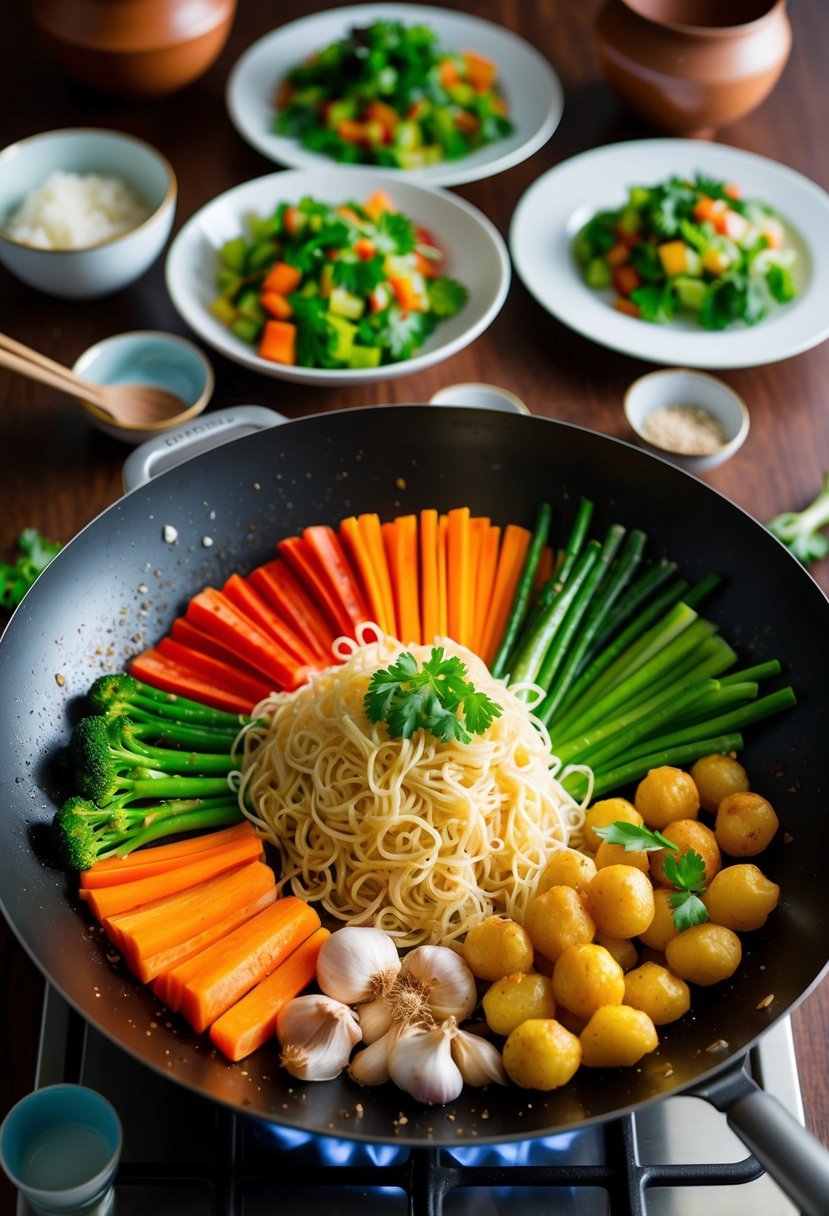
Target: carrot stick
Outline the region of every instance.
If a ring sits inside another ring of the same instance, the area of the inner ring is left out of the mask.
[[[202,882],[262,856],[262,843],[255,834],[252,838],[244,839],[222,849],[208,852],[183,865],[162,873],[116,886],[87,891],[87,901],[94,916],[102,923],[120,912],[127,912]]]
[[[482,652],[482,645],[485,634],[496,573],[501,532],[499,526],[488,526],[483,535],[480,549],[475,592],[475,615],[474,644],[472,648],[479,656]]]
[[[337,534],[329,525],[312,525],[304,529],[303,537],[315,555],[323,577],[328,583],[342,610],[350,622],[352,631],[369,619],[368,606]]]
[[[230,1060],[237,1061],[250,1054],[263,1044],[275,1033],[277,1018],[282,1008],[312,982],[315,976],[317,961],[322,944],[330,934],[329,930],[321,927],[313,933],[267,976],[216,1020],[210,1027],[209,1034],[212,1041]]]
[[[262,673],[239,656],[235,648],[216,638],[185,616],[177,618],[172,623],[169,636],[174,641],[201,655],[205,655],[229,667],[240,675],[246,676],[250,680],[257,682],[261,680]]]
[[[405,643],[419,643],[421,635],[419,600],[417,540],[417,517],[413,515],[397,517],[391,524],[383,525],[383,533],[391,575],[399,633],[399,640]]]
[[[160,967],[150,976],[139,975],[138,965],[152,957],[172,951],[191,939],[201,936],[242,908],[265,897],[263,907],[276,898],[276,879],[269,866],[260,861],[251,861],[232,870],[130,911],[109,917],[104,923],[107,934],[123,952],[129,966],[145,982],[170,966]],[[189,953],[196,953],[211,942],[205,942]]]
[[[226,847],[235,842],[255,836],[255,832],[251,823],[246,820],[229,828],[203,834],[166,845],[143,848],[122,858],[115,857],[105,858],[80,874],[80,887],[82,891],[112,886],[165,872],[187,863],[196,858]]]
[[[186,611],[186,619],[236,651],[243,660],[285,689],[293,690],[307,681],[309,673],[308,666],[299,662],[277,642],[269,638],[255,625],[247,620],[221,592],[213,588],[206,588],[191,598]]]
[[[148,649],[132,659],[130,665],[131,674],[149,685],[166,691],[200,700],[207,704],[233,712],[249,714],[254,706],[271,691],[268,685],[235,678],[236,673],[226,664],[199,655],[165,637],[156,647]]]
[[[493,662],[505,629],[531,537],[530,531],[517,525],[510,524],[505,529],[497,566],[494,587],[488,614],[487,625],[481,647],[481,656],[488,665]]]
[[[335,628],[338,634],[353,637],[353,623],[321,570],[315,551],[304,537],[289,537],[280,541],[277,546],[280,553],[288,562],[308,592],[320,606]]]
[[[383,541],[381,524],[377,514],[369,513],[358,516],[358,528],[366,551],[370,556],[383,599],[385,624],[387,635],[394,637],[399,637],[399,626],[396,615],[391,578]]]
[[[533,590],[537,591],[552,577],[555,566],[555,556],[552,546],[544,546],[541,551],[538,565],[533,585]]]
[[[428,646],[440,632],[440,622],[438,584],[438,519],[437,510],[427,509],[420,512],[420,574],[422,635],[421,641]]]
[[[370,616],[385,634],[390,633],[390,624],[386,618],[382,587],[373,563],[371,554],[364,543],[357,518],[353,516],[341,520],[339,529],[342,542],[353,563],[357,576],[361,581]]]
[[[449,631],[448,622],[448,580],[447,557],[448,519],[447,515],[440,515],[438,522],[438,541],[437,550],[438,572],[438,592],[439,632],[441,637],[446,637]]]
[[[181,993],[181,1012],[196,1032],[203,1032],[223,1013],[276,967],[313,932],[320,927],[319,916],[310,906],[294,896],[287,896],[277,901],[192,960],[201,960],[201,964],[183,986]]]
[[[461,645],[467,645],[470,637],[472,614],[472,594],[474,589],[471,579],[470,511],[468,507],[451,509],[448,513],[447,549],[447,582],[448,628],[449,636]]]
[[[314,666],[317,661],[317,656],[311,649],[276,612],[274,612],[249,581],[238,574],[233,573],[222,587],[222,592],[232,604],[260,629],[292,655],[299,663]]]
[[[294,574],[282,559],[275,559],[251,571],[249,580],[265,599],[288,623],[310,648],[329,664],[332,658],[332,648],[336,635]]]

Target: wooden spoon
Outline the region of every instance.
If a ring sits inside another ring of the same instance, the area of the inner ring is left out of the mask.
[[[100,385],[87,381],[59,363],[5,335],[0,333],[0,366],[56,388],[65,393],[78,396],[107,412],[118,425],[132,427],[169,421],[189,408],[182,399],[170,391],[149,385],[135,384]]]

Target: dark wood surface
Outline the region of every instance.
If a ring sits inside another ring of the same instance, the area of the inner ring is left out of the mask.
[[[160,102],[140,104],[102,97],[70,82],[55,69],[38,44],[25,5],[8,4],[0,48],[0,147],[41,130],[72,125],[99,125],[130,131],[157,146],[173,163],[180,183],[176,228],[206,202],[230,186],[276,168],[240,140],[225,113],[224,90],[230,67],[251,42],[272,28],[277,10],[254,0],[242,0],[229,44],[211,71],[192,87]],[[321,390],[265,380],[215,356],[217,387],[213,405],[252,402],[270,405],[290,416],[350,406],[426,400],[442,385],[471,380],[501,384],[522,396],[534,413],[580,423],[610,435],[629,438],[621,406],[624,389],[648,365],[604,349],[570,332],[542,311],[516,277],[502,315],[473,346],[433,370],[371,387]],[[30,525],[64,542],[121,493],[121,468],[128,449],[93,429],[84,414],[56,392],[0,371],[0,557],[10,558],[20,529]],[[776,365],[722,373],[750,405],[752,427],[741,454],[705,479],[760,520],[812,498],[829,463],[829,343]],[[655,133],[624,113],[601,77],[590,38],[598,0],[467,0],[452,6],[486,16],[527,37],[548,56],[563,82],[566,104],[561,126],[547,146],[520,167],[457,191],[488,214],[505,236],[514,205],[534,178],[570,155],[592,147]],[[829,189],[829,145],[825,133],[826,61],[829,50],[829,5],[801,2],[792,6],[793,52],[778,87],[757,112],[718,134],[719,141],[782,161]],[[0,329],[68,364],[93,342],[111,333],[146,328],[187,333],[165,292],[162,259],[139,282],[103,302],[65,303],[27,289],[0,269]],[[32,1087],[42,979],[2,922],[0,939],[0,1114]],[[825,1048],[829,1019],[829,984],[807,997],[794,1019],[808,1125],[829,1145],[829,1068]],[[285,21],[314,9],[313,4],[283,0],[278,13]],[[829,560],[813,567],[814,578],[829,591]],[[9,1188],[0,1190],[0,1213],[12,1211]]]

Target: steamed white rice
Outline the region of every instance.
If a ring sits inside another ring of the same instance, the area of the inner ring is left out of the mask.
[[[145,201],[126,183],[119,179],[90,174],[55,172],[39,187],[31,192],[9,219],[3,231],[15,241],[34,247],[56,250],[79,249],[93,246],[136,227],[150,215],[151,210]]]

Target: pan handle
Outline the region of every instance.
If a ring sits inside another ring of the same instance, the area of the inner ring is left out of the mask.
[[[239,405],[201,416],[178,428],[163,432],[135,448],[125,460],[122,472],[124,488],[127,493],[149,482],[154,477],[201,453],[240,437],[289,421],[285,416],[273,410],[258,405]]]
[[[829,1152],[776,1098],[760,1088],[748,1074],[743,1060],[733,1068],[691,1091],[709,1102],[726,1115],[728,1124],[804,1216],[825,1216],[829,1209]]]

